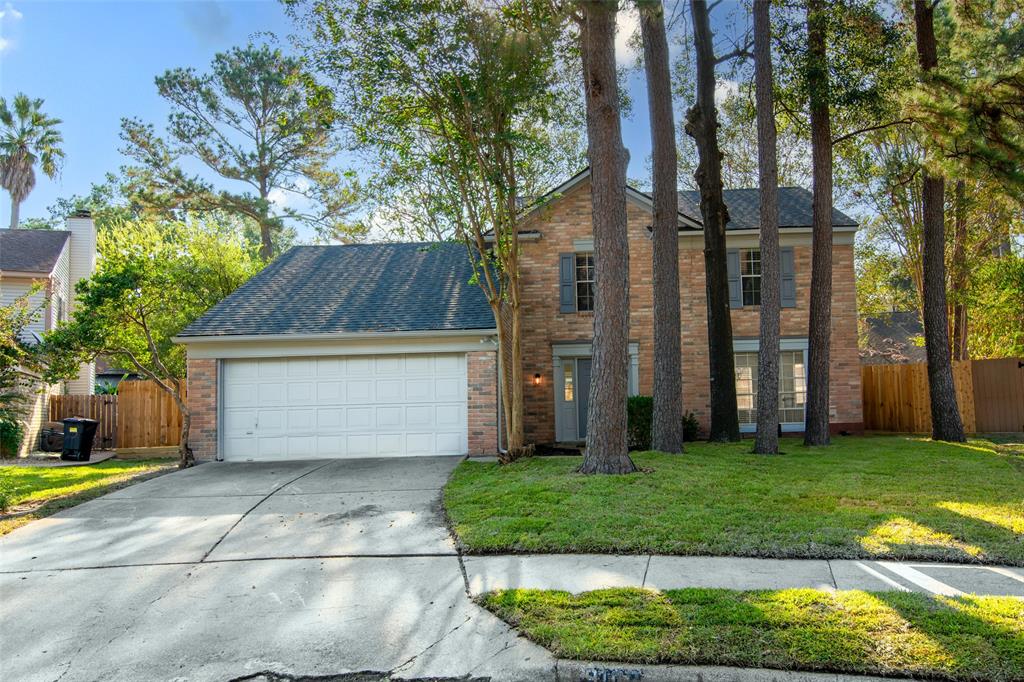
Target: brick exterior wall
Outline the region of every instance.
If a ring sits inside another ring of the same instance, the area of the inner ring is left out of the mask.
[[[521,262],[524,318],[524,348],[529,349],[524,362],[527,442],[548,443],[555,441],[553,344],[593,341],[593,314],[586,312],[561,313],[559,306],[559,253],[575,252],[574,241],[592,238],[590,183],[586,180],[530,219],[524,228],[540,231],[541,239],[523,242]],[[859,361],[857,351],[856,309],[852,243],[834,245],[833,294],[833,328],[831,357],[830,402],[834,408],[833,429],[862,430]],[[706,431],[710,418],[705,284],[702,234],[680,238],[680,265],[684,409],[693,411]],[[639,393],[650,395],[653,389],[652,246],[649,234],[650,211],[629,202],[627,212],[630,253],[630,341],[639,345]],[[782,338],[807,338],[810,279],[810,233],[782,243],[794,247],[797,306],[781,310],[780,329]],[[755,306],[732,311],[734,340],[758,338],[759,312]],[[728,244],[731,249],[741,245],[739,235],[732,235]],[[530,379],[539,373],[543,380],[536,386]]]
[[[199,359],[188,357],[187,362],[187,399],[191,414],[190,442],[194,455],[197,459],[210,460],[215,459],[217,454],[217,359]]]
[[[497,395],[497,354],[492,351],[476,351],[467,353],[467,385],[468,451],[470,455],[494,455],[497,451],[498,434]]]

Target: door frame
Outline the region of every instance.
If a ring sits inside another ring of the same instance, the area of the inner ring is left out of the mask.
[[[592,358],[593,348],[591,343],[557,343],[552,345],[553,379],[555,418],[555,442],[579,442],[578,426],[577,400],[573,400],[571,404],[564,400],[565,363],[574,362],[580,358]],[[631,341],[628,345],[629,364],[628,383],[628,395],[637,395],[639,391],[639,344]]]

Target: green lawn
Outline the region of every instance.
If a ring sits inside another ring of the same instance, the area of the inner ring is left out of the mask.
[[[659,593],[629,587],[574,595],[557,591],[511,590],[485,595],[482,604],[559,657],[644,663],[706,664],[890,675],[896,674],[971,681],[1007,681],[1024,679],[1024,600],[1007,597],[936,597],[906,592],[828,592],[812,590],[750,591],[690,589]]]
[[[0,466],[0,512],[11,512],[6,516],[0,515],[0,536],[29,522],[102,495],[153,475],[174,469],[177,463],[174,459],[124,461],[110,460],[89,466],[54,467]]]
[[[582,552],[686,554],[821,558],[893,558],[1024,564],[1024,444],[976,440],[964,445],[944,444],[907,437],[838,437],[829,448],[807,448],[794,439],[784,439],[781,456],[750,455],[751,440],[736,444],[689,443],[686,454],[634,453],[634,460],[645,471],[625,476],[585,476],[575,472],[580,458],[538,457],[507,465],[469,461],[459,464],[445,490],[445,506],[458,536],[468,552]]]

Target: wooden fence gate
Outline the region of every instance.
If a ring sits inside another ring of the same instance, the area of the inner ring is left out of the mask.
[[[966,432],[972,433],[1024,431],[1024,358],[1002,358],[953,362],[953,371],[958,403]],[[862,393],[865,429],[898,432],[931,433],[930,402],[926,363],[862,366]]]
[[[68,417],[79,416],[99,420],[94,448],[128,448],[174,446],[179,445],[182,416],[171,396],[152,381],[124,381],[119,384],[118,395],[51,395],[49,409],[51,421],[60,421]]]
[[[978,432],[1017,432],[1024,431],[1024,358],[998,358],[972,361],[974,399]]]

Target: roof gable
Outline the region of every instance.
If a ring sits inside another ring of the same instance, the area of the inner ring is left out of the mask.
[[[398,243],[294,247],[186,328],[178,337],[245,335],[322,334],[494,329],[494,319],[489,305],[479,286],[471,282],[472,270],[464,245],[452,243]]]
[[[52,272],[71,233],[66,231],[18,229],[0,229],[0,271],[21,272],[48,275]]]

